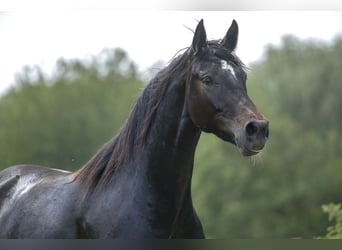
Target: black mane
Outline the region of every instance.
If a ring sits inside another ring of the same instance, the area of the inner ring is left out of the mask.
[[[133,161],[142,151],[152,123],[154,119],[157,110],[163,98],[172,79],[179,76],[185,82],[193,57],[193,53],[189,47],[184,53],[176,57],[150,81],[136,102],[123,126],[120,130],[117,135],[99,149],[97,153],[81,168],[75,174],[75,180],[82,181],[85,185],[86,193],[94,191],[97,188],[107,183],[115,174],[118,169],[130,161]],[[240,59],[231,52],[221,46],[218,41],[209,41],[207,49],[197,56],[200,58],[210,55],[229,61],[237,65],[244,67]]]
[[[160,71],[149,83],[145,88],[133,107],[125,123],[116,136],[100,148],[96,154],[81,168],[75,174],[75,180],[82,181],[85,185],[86,193],[91,192],[109,181],[120,167],[133,160],[143,151],[144,144],[157,110],[165,94],[169,84],[176,75],[185,79],[187,70],[188,56],[187,52],[173,59],[170,64]]]

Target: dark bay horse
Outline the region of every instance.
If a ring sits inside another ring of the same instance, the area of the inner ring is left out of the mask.
[[[178,56],[152,79],[136,102],[126,122],[118,134],[101,148],[84,166],[74,173],[32,165],[13,166],[0,172],[0,238],[204,238],[201,222],[197,216],[192,203],[191,184],[195,150],[202,131],[213,133],[220,138],[237,146],[242,155],[251,156],[261,151],[268,137],[268,122],[248,97],[246,87],[246,75],[243,64],[234,53],[238,38],[238,25],[234,20],[223,39],[208,41],[202,19],[197,25],[191,46],[182,54]]]

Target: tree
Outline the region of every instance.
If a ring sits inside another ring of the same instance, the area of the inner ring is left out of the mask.
[[[119,49],[114,50],[106,49],[89,61],[73,60],[67,61],[61,58],[56,65],[56,72],[52,77],[48,77],[43,74],[39,67],[25,67],[23,71],[17,75],[15,87],[0,99],[0,166],[3,168],[14,164],[31,163],[71,170],[77,169],[91,157],[99,147],[112,137],[125,119],[129,109],[142,85],[141,79],[137,77],[136,67],[123,50]]]

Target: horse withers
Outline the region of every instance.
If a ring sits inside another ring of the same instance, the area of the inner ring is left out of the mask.
[[[193,206],[191,194],[191,182],[195,150],[202,131],[214,134],[220,138],[235,145],[243,156],[250,156],[256,154],[262,150],[268,137],[269,129],[268,122],[247,95],[245,66],[234,53],[238,38],[238,26],[235,19],[222,40],[207,40],[205,29],[202,20],[197,25],[191,46],[182,54],[175,58],[151,80],[137,100],[124,125],[117,135],[108,142],[83,166],[75,173],[31,165],[13,166],[0,172],[0,237],[5,238],[198,238],[204,238],[202,226]]]

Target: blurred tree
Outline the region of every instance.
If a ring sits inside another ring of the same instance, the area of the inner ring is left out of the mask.
[[[73,170],[78,168],[95,153],[98,147],[111,138],[127,116],[129,109],[137,95],[139,89],[143,85],[137,75],[136,67],[123,50],[119,49],[114,50],[106,49],[97,56],[86,62],[78,60],[68,60],[61,59],[57,62],[54,76],[50,78],[46,77],[38,67],[26,67],[16,76],[16,84],[12,90],[0,99],[0,166],[3,168],[13,164],[32,163],[50,166],[57,168]]]

